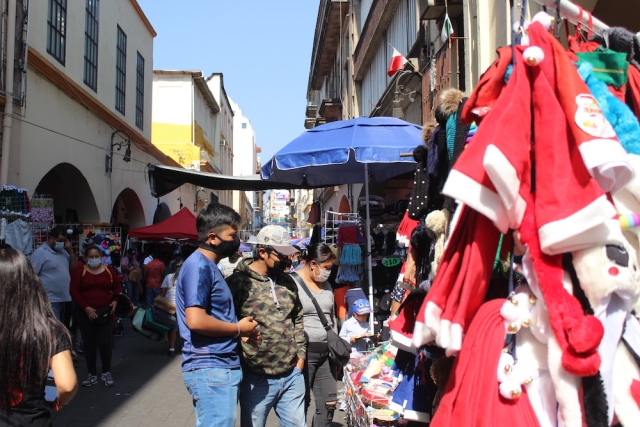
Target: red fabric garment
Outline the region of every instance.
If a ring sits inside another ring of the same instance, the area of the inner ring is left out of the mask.
[[[72,276],[70,291],[71,296],[74,302],[83,310],[90,306],[96,310],[111,303],[113,295],[120,293],[122,290],[121,283],[114,269],[108,265],[104,267],[110,271],[111,275],[105,270],[99,274],[95,275],[81,267],[75,270]]]
[[[497,376],[498,364],[506,335],[504,323],[500,310],[505,300],[498,298],[481,306],[470,326],[463,347],[455,361],[443,396],[430,425],[432,427],[459,427],[463,426],[484,427],[538,427],[539,423],[524,389],[519,399],[509,400],[502,397],[499,392]]]
[[[526,194],[530,188],[530,158],[529,154],[531,135],[531,92],[528,72],[522,57],[522,47],[516,47],[516,63],[506,88],[478,129],[471,144],[462,152],[450,173],[443,190],[443,194],[459,200],[491,219],[497,228],[505,234],[509,228],[518,229],[526,207],[521,194]]]
[[[479,125],[484,117],[494,106],[506,84],[504,78],[507,70],[512,60],[512,51],[510,46],[504,46],[497,49],[498,58],[482,75],[475,89],[464,106],[461,114],[460,121],[464,124],[470,124],[475,122]]]
[[[161,288],[165,270],[166,268],[163,262],[156,258],[153,259],[153,260],[144,266],[146,285],[147,288],[153,288],[157,289]]]
[[[539,22],[533,22],[529,28],[530,45],[543,49],[545,59],[537,66],[545,76],[564,112],[569,132],[567,136],[571,144],[576,145],[588,170],[605,192],[614,193],[628,183],[634,176],[633,166],[627,161],[627,154],[620,144],[611,125],[605,118],[597,102],[580,76],[564,48]],[[545,217],[538,220],[545,221]]]
[[[488,218],[467,206],[464,206],[445,251],[434,282],[421,307],[416,320],[413,342],[417,348],[435,339],[439,346],[447,349],[450,354],[460,350],[463,336],[471,320],[486,297],[500,234]]]
[[[349,287],[348,285],[334,290],[334,299],[336,306],[336,314],[339,319],[347,320],[348,310],[346,304],[345,296]]]

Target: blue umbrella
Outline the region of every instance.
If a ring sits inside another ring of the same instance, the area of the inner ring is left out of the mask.
[[[365,182],[365,170],[379,182],[415,170],[416,165],[412,157],[400,157],[401,153],[412,152],[415,147],[422,143],[420,126],[395,118],[388,117],[362,118],[333,122],[313,128],[295,139],[275,154],[262,168],[262,179],[291,183],[297,185],[306,182],[310,187],[329,186]]]
[[[401,156],[402,153],[413,152],[416,146],[422,144],[422,127],[396,118],[387,117],[361,118],[333,122],[313,128],[291,142],[273,156],[262,168],[262,179],[280,182],[289,182],[296,185],[306,183],[311,187],[330,186],[354,183],[364,183],[367,202],[369,199],[369,178],[372,176],[379,182],[413,171],[417,168],[412,156]],[[367,263],[370,302],[373,307],[372,265],[371,256],[369,203],[366,207],[366,223]],[[373,331],[373,315],[370,320]]]

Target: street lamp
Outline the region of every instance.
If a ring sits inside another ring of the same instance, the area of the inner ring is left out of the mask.
[[[125,153],[123,157],[124,162],[131,162],[131,146],[130,137],[127,131],[123,130],[116,130],[111,134],[110,153],[106,155],[105,165],[106,173],[108,173],[109,178],[111,178],[113,158],[114,153],[113,152],[114,146],[119,152],[126,143],[126,148]],[[114,136],[119,133],[123,133],[126,137],[126,142],[114,142]]]
[[[401,107],[401,102],[404,96],[408,96],[410,101],[410,102],[414,102],[416,98],[417,91],[408,89],[405,91],[406,84],[400,84],[400,80],[406,75],[410,76],[416,72],[413,70],[404,70],[400,71],[395,83],[395,88],[392,113],[392,117],[398,118],[402,118],[404,114]]]
[[[194,209],[194,213],[197,212],[197,208],[198,202],[199,201],[198,196],[200,192],[204,192],[205,191],[203,187],[202,187],[196,192],[195,196]]]

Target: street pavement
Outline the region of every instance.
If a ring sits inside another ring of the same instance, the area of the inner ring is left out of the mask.
[[[170,427],[194,427],[195,421],[192,400],[183,383],[180,356],[170,357],[166,355],[168,344],[151,341],[133,330],[128,319],[126,319],[123,336],[114,336],[115,349],[113,353],[112,372],[115,382],[115,387],[106,387],[101,383],[91,387],[80,387],[75,398],[58,412],[53,414],[53,427]],[[84,358],[80,355],[74,363],[79,383],[87,377],[87,371]],[[336,411],[333,427],[344,426],[344,413]],[[280,426],[272,410],[266,427],[275,427]],[[312,404],[308,419],[310,423],[314,409]],[[100,362],[98,356],[98,372],[100,372]],[[236,425],[239,426],[239,416]]]

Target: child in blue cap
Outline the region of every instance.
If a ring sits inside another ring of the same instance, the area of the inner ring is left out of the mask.
[[[339,336],[344,339],[350,342],[352,346],[352,352],[366,352],[370,342],[375,340],[375,338],[372,334],[369,322],[369,316],[372,312],[371,306],[368,300],[364,299],[357,299],[353,305],[353,316],[344,323],[341,329]]]

